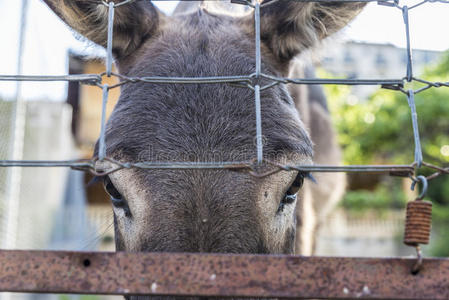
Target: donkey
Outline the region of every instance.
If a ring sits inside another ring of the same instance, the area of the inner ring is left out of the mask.
[[[246,170],[213,170],[209,169],[159,170],[124,169],[104,177],[104,185],[111,198],[114,214],[116,247],[118,251],[212,252],[227,253],[277,253],[290,254],[311,252],[310,238],[305,242],[317,222],[305,221],[311,216],[318,220],[317,211],[338,199],[339,179],[322,176],[316,186],[301,188],[308,173],[283,171],[261,178],[253,176]],[[249,89],[227,84],[154,84],[137,82],[122,86],[120,98],[107,124],[106,139],[108,157],[125,162],[154,161],[162,162],[181,161],[197,161],[206,162],[251,160],[256,156],[254,142],[255,134],[254,92]],[[254,21],[252,13],[237,17],[210,11],[202,7],[190,13],[169,17],[164,15],[148,1],[134,1],[116,8],[115,14],[113,52],[119,72],[127,76],[140,77],[148,76],[183,77],[245,75],[253,73],[255,68]],[[299,165],[312,163],[313,153],[311,135],[317,146],[315,161],[322,162],[339,162],[339,154],[327,113],[319,101],[308,101],[307,88],[288,87],[281,84],[261,92],[262,127],[264,138],[264,158],[278,163]],[[261,11],[262,72],[275,76],[300,75],[294,57],[315,46],[323,39],[341,29],[361,11],[363,3],[264,1]],[[106,46],[107,8],[98,0],[43,0],[65,22],[82,36],[99,45]],[[261,173],[271,168],[268,163],[258,166]]]
[[[328,174],[322,173],[314,175],[320,185],[305,182],[301,194],[301,200],[297,205],[296,218],[302,222],[297,223],[295,254],[312,255],[316,249],[316,238],[321,224],[339,201],[344,193],[346,185],[346,177],[344,173]],[[341,151],[338,145],[327,105],[327,100],[322,87],[315,85],[286,85],[294,102],[303,123],[308,130],[314,146],[314,163],[329,165],[338,165],[341,161]],[[229,14],[233,16],[246,14],[249,10],[249,6],[237,5],[219,1],[180,1],[173,14],[183,14],[192,13],[203,7],[217,14]],[[316,78],[314,68],[310,61],[310,54],[302,58],[300,54],[289,64],[289,78]]]

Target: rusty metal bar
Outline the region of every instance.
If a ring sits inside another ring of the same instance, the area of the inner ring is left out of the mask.
[[[67,293],[88,294],[153,295],[253,297],[320,298],[345,299],[352,298],[381,299],[449,299],[449,259],[424,259],[422,270],[416,275],[412,275],[410,271],[415,262],[413,258],[341,258],[286,256],[152,253],[111,253],[24,251],[6,251],[0,251],[0,290],[12,292]]]

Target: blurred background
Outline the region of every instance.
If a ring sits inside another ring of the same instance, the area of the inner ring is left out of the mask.
[[[112,212],[107,196],[100,185],[87,186],[92,177],[88,174],[63,168],[0,168],[0,248],[8,249],[96,250],[114,251]],[[99,88],[74,83],[24,82],[0,82],[0,160],[58,160],[90,158],[100,130],[101,92]],[[414,250],[401,245],[406,202],[414,199],[416,194],[410,191],[410,180],[378,175],[354,174],[348,176],[348,190],[343,200],[322,226],[318,236],[317,255],[342,256],[393,256],[414,254]],[[0,0],[0,30],[3,41],[0,50],[0,74],[53,75],[91,73],[104,72],[104,50],[76,36],[39,0],[10,1]],[[410,164],[413,160],[413,137],[409,107],[405,96],[401,93],[372,86],[344,86],[331,85],[323,87],[344,154],[344,164]],[[322,49],[306,56],[314,62],[319,78],[396,79],[404,77],[406,73],[405,28],[400,10],[372,3],[346,30],[327,41]],[[449,4],[427,3],[409,12],[410,18],[415,76],[432,81],[449,81],[449,39],[442,29],[449,27]],[[449,165],[449,88],[429,89],[415,97],[425,161],[442,166]],[[449,256],[449,176],[442,176],[430,182],[428,197],[434,204],[434,218],[431,244],[423,248],[427,256]],[[0,300],[13,299],[51,299],[48,295],[0,294]],[[171,14],[177,5],[177,1],[155,1],[166,14]],[[120,297],[80,296],[50,296],[54,299],[123,299]],[[115,88],[110,95],[108,114],[112,111],[120,91]],[[414,5],[418,1],[404,1],[400,4]]]

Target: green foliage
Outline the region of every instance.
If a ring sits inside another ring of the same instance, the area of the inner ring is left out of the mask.
[[[387,90],[380,90],[372,95],[368,101],[363,101],[350,94],[351,90],[346,86],[331,86],[327,91],[330,101],[330,106],[333,116],[335,125],[339,133],[339,141],[344,149],[344,159],[346,163],[357,164],[370,162],[389,163],[409,163],[413,161],[414,146],[410,112],[406,96],[399,92]],[[449,144],[449,88],[433,88],[416,95],[415,99],[424,154],[426,161],[440,164],[449,163],[449,153],[443,152],[443,147]],[[443,78],[428,75],[423,77],[429,80],[443,80]],[[426,74],[431,74],[427,69]]]
[[[348,191],[343,198],[341,205],[346,209],[352,211],[365,211],[369,209],[373,210],[382,211],[393,209],[400,209],[405,207],[406,199],[405,195],[399,185],[394,185],[382,183],[373,191],[364,190]]]
[[[382,89],[376,92],[368,100],[359,99],[351,93],[351,87],[334,85],[325,87],[327,93],[335,127],[337,128],[339,141],[344,151],[344,163],[349,164],[408,164],[414,161],[414,142],[410,110],[406,96],[401,92]],[[449,166],[449,87],[430,88],[416,95],[415,99],[424,160],[439,166]],[[441,256],[449,256],[449,176],[442,176],[430,182],[429,189],[427,194],[434,203],[434,223],[438,238],[433,240],[431,250],[432,255]],[[380,186],[374,192],[364,191],[349,191],[344,200],[342,205],[350,210],[368,208],[391,208],[396,206],[395,202],[398,198],[397,192],[391,193],[391,189]],[[449,52],[446,52],[438,64],[428,66],[420,77],[426,80],[445,82],[449,81]],[[414,83],[404,88],[417,90],[425,85]],[[419,172],[424,175],[432,174],[432,170],[423,169]]]
[[[432,236],[431,239],[431,244],[430,253],[432,256],[439,257],[448,257],[449,255],[449,242],[448,238],[449,234],[449,227],[446,223],[446,227],[441,227],[437,236]]]
[[[433,223],[434,231],[433,229],[434,236],[431,237],[431,249],[430,253],[434,256],[443,257],[449,256],[449,205],[442,205],[434,202],[432,216],[433,214]]]
[[[97,300],[101,299],[97,296],[93,295],[83,295],[79,296],[75,296],[78,297],[74,299],[81,300]],[[72,298],[68,295],[61,295],[57,298],[59,298],[59,300],[71,300],[74,298]]]

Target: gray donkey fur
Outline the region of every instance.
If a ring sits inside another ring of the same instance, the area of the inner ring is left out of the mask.
[[[283,171],[264,178],[257,178],[243,170],[152,170],[133,169],[118,171],[104,178],[105,187],[111,196],[115,219],[116,247],[118,251],[213,252],[228,253],[311,253],[315,228],[326,211],[339,199],[344,179],[336,176],[317,175],[318,184],[300,187],[307,174]],[[254,139],[255,135],[254,93],[249,89],[223,84],[193,84],[187,85],[135,83],[122,86],[120,98],[107,124],[106,140],[108,156],[121,161],[226,161],[249,160],[255,157]],[[162,14],[148,1],[135,1],[117,8],[115,14],[113,51],[120,73],[129,76],[171,76],[182,77],[243,75],[253,73],[255,68],[254,21],[252,14],[231,16],[201,8],[190,13],[169,17]],[[261,97],[265,158],[284,164],[312,164],[312,139],[315,144],[315,163],[339,163],[340,156],[327,112],[316,96],[307,95],[307,87],[278,85],[262,92]],[[332,1],[324,3],[281,1],[268,1],[261,11],[262,71],[270,75],[302,77],[301,68],[296,68],[294,58],[303,51],[317,45],[321,40],[345,26],[364,6],[359,3],[339,3]],[[95,43],[106,46],[107,8],[98,0],[44,0],[54,12],[78,33]],[[270,170],[270,165],[261,165],[260,171]],[[130,299],[149,299],[131,295]],[[293,196],[299,189],[298,200]]]
[[[316,237],[320,225],[340,200],[344,193],[346,185],[346,177],[344,173],[314,173],[317,183],[309,182],[304,183],[302,200],[297,206],[297,219],[302,221],[297,223],[296,240],[295,254],[312,255],[316,247]],[[314,146],[314,160],[315,164],[332,165],[339,165],[341,161],[341,151],[336,140],[336,135],[332,125],[323,88],[316,85],[295,85],[289,84],[288,88],[302,121],[308,130]],[[231,4],[223,1],[182,1],[177,6],[174,12],[175,15],[183,15],[195,12],[202,6],[206,9],[218,13],[239,16],[248,14],[249,6]],[[289,78],[316,78],[313,65],[300,59],[293,59],[289,67]]]

